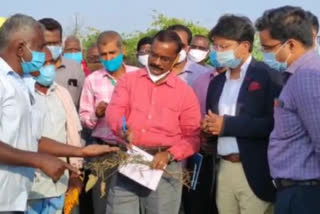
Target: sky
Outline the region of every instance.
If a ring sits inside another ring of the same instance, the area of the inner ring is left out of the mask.
[[[76,15],[81,26],[84,30],[88,27],[93,27],[99,30],[114,30],[123,33],[128,33],[136,31],[145,31],[152,21],[153,10],[170,17],[183,18],[190,21],[194,21],[205,27],[212,28],[220,16],[226,13],[230,13],[247,16],[253,21],[260,17],[265,10],[285,5],[301,6],[303,8],[312,12],[320,17],[320,0],[219,0],[157,0],[68,0],[27,0],[4,0],[5,4],[2,4],[0,8],[0,16],[7,17],[16,13],[23,13],[32,16],[37,19],[48,17],[58,20],[63,26],[65,33],[70,32],[75,22]]]

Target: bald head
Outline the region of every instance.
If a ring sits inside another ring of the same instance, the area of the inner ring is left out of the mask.
[[[97,44],[98,46],[103,45],[108,45],[106,44],[116,42],[117,46],[122,49],[123,43],[121,36],[117,32],[113,31],[103,31],[99,36],[97,40]]]
[[[65,41],[64,46],[64,53],[72,53],[81,52],[81,43],[80,41],[76,36],[72,35],[70,37],[69,35]]]
[[[12,41],[17,40],[22,40],[26,42],[32,43],[36,36],[38,36],[42,37],[39,42],[40,44],[43,40],[43,29],[41,25],[41,24],[31,17],[26,15],[20,14],[15,14],[6,20],[0,29],[0,53],[1,53],[6,50]],[[41,43],[40,45],[37,46],[41,46]]]

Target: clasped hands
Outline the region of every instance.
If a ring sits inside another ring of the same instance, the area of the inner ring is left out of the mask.
[[[213,113],[212,112],[210,109],[207,114],[206,114],[204,118],[201,122],[201,129],[204,133],[212,135],[219,135],[221,134],[224,122],[224,117]]]

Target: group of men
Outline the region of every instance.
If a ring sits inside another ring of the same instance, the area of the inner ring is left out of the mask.
[[[0,213],[62,213],[66,192],[71,189],[84,187],[78,173],[83,166],[83,158],[104,155],[118,150],[123,140],[145,151],[153,156],[150,168],[182,175],[184,167],[192,171],[192,156],[199,152],[204,156],[196,189],[185,188],[180,180],[168,173],[163,174],[156,190],[150,190],[118,172],[112,174],[106,181],[107,195],[100,198],[100,185],[96,185],[90,195],[81,198],[80,205],[92,201],[92,209],[80,209],[80,213],[111,214],[191,214],[195,213],[246,214],[274,213],[279,214],[319,213],[320,179],[320,72],[319,46],[316,41],[319,25],[317,17],[299,7],[285,6],[268,10],[253,24],[246,16],[224,15],[217,22],[208,35],[193,35],[188,27],[178,24],[159,31],[154,36],[141,39],[137,45],[138,67],[127,65],[125,61],[125,45],[120,35],[114,31],[104,31],[98,37],[96,43],[83,52],[80,41],[74,36],[67,37],[62,46],[62,26],[53,18],[45,18],[38,21],[29,16],[18,14],[9,17],[0,28],[0,182]],[[259,61],[252,56],[255,34],[259,35],[263,60]]]

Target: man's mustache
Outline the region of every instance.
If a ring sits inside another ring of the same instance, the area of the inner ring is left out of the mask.
[[[160,67],[159,66],[154,64],[150,64],[150,67],[154,69],[157,69],[162,71],[164,69]]]

